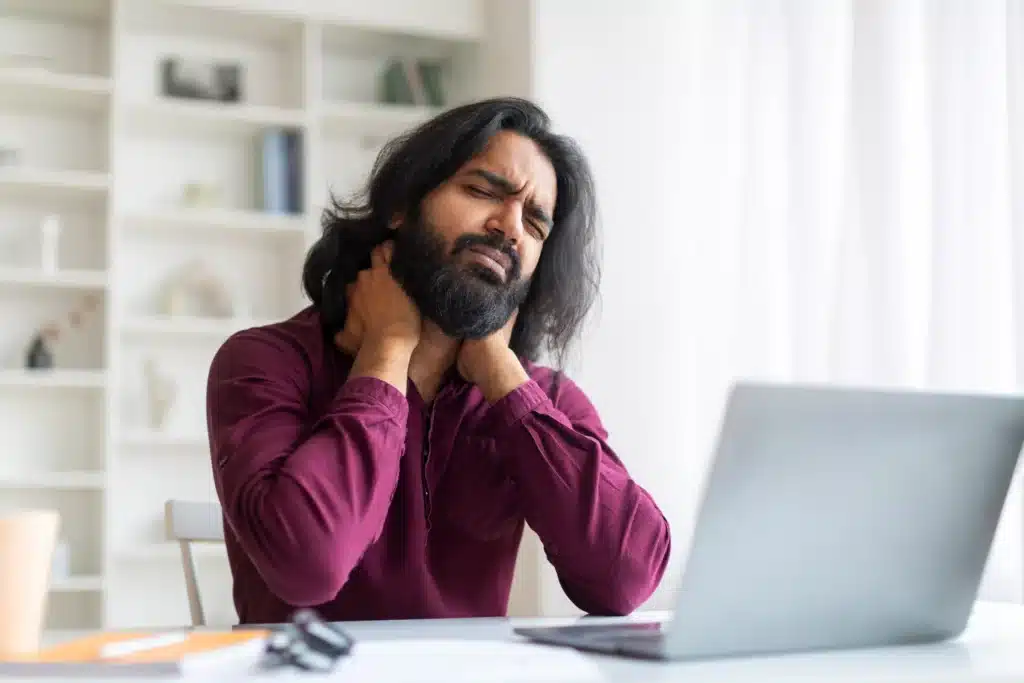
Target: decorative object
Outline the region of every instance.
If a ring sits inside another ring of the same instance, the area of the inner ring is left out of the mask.
[[[26,356],[26,368],[31,369],[49,369],[53,367],[54,363],[54,356],[49,341],[49,333],[41,331],[35,334],[30,342]]]
[[[161,431],[166,426],[167,420],[176,399],[178,391],[178,387],[172,378],[160,372],[155,361],[151,357],[144,362],[144,375],[146,380],[150,428]]]
[[[380,98],[383,103],[389,104],[443,107],[445,103],[445,97],[442,80],[442,69],[440,63],[432,60],[415,60],[404,58],[397,58],[389,61],[382,74],[380,86]]]
[[[164,294],[164,312],[170,316],[185,315],[205,317],[228,318],[234,315],[234,307],[226,285],[204,262],[196,260],[187,264],[167,283]]]
[[[215,208],[222,205],[222,195],[220,186],[212,183],[206,183],[192,182],[187,184],[183,187],[182,196],[182,201],[183,205],[189,208]]]
[[[47,215],[42,221],[40,230],[41,254],[41,267],[44,273],[51,274],[55,274],[58,268],[60,223],[59,218],[55,215]]]
[[[54,346],[59,342],[63,334],[61,322],[51,321],[41,326],[31,339],[26,352],[25,365],[27,369],[39,370],[52,369],[55,364]],[[69,330],[75,330],[80,328],[86,316],[94,312],[98,307],[100,299],[95,293],[84,296],[80,305],[68,313],[66,321]]]
[[[20,165],[20,152],[17,148],[9,146],[0,146],[0,167],[14,167]]]
[[[239,103],[242,99],[242,65],[235,63],[206,62],[178,57],[166,57],[161,62],[161,87],[163,95],[174,98]]]
[[[62,539],[57,542],[55,547],[51,572],[51,582],[55,582],[67,580],[71,575],[70,545],[66,540]]]

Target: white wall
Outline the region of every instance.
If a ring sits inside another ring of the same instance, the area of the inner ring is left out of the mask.
[[[692,356],[684,309],[689,306],[686,273],[688,227],[672,219],[680,193],[681,169],[676,153],[685,148],[682,76],[675,71],[685,28],[680,3],[667,0],[638,0],[627,10],[615,0],[538,0],[535,4],[534,92],[536,100],[548,111],[558,129],[577,138],[589,156],[597,179],[604,244],[604,267],[601,305],[576,367],[570,372],[597,405],[609,430],[612,444],[636,480],[651,492],[673,525],[674,545],[670,570],[649,607],[667,607],[665,595],[673,586],[688,535],[689,520],[698,483],[698,462],[690,456],[695,431],[686,423],[691,397],[686,379]],[[546,614],[574,613],[550,567],[545,564],[541,574],[541,611]]]
[[[693,321],[725,304],[712,299],[714,290],[693,273],[717,276],[701,258],[701,235],[716,226],[682,223],[678,216],[693,216],[698,192],[718,190],[701,169],[717,151],[697,138],[714,122],[699,122],[701,97],[722,87],[713,69],[701,67],[716,38],[705,15],[721,8],[711,0],[637,0],[628,11],[616,0],[535,0],[534,5],[533,95],[551,114],[558,128],[580,140],[591,160],[597,177],[605,240],[602,312],[583,348],[583,363],[574,375],[596,403],[610,431],[613,442],[634,477],[653,494],[673,525],[673,554],[670,570],[648,607],[667,608],[688,544],[697,498],[721,409],[720,397],[695,396],[690,389],[697,374]],[[983,598],[1020,602],[1024,597],[1024,558],[1022,554],[1021,482],[1018,476],[1007,504],[981,590]],[[536,610],[548,614],[575,613],[532,537],[522,559],[535,565],[533,575],[523,566],[517,578],[537,594]]]

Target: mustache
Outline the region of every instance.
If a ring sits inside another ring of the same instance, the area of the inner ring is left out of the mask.
[[[491,248],[499,251],[509,259],[508,282],[514,282],[520,279],[521,273],[521,265],[518,253],[510,242],[498,233],[490,233],[486,234],[463,234],[455,240],[451,252],[452,256],[456,256],[464,250],[479,246]]]

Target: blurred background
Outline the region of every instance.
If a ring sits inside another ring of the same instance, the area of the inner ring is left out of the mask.
[[[1024,378],[1024,2],[1017,0],[288,0],[0,0],[0,507],[57,507],[64,517],[47,624],[51,631],[188,624],[180,551],[164,530],[165,500],[214,501],[203,410],[206,371],[213,352],[234,330],[287,317],[305,305],[298,277],[329,191],[343,196],[359,189],[383,141],[447,107],[498,93],[530,97],[547,109],[558,129],[580,140],[597,173],[605,252],[602,300],[569,371],[598,405],[618,455],[668,515],[674,532],[672,567],[648,607],[667,608],[685,552],[726,389],[736,377],[958,389],[1017,390]],[[1024,513],[1020,481],[1014,485],[984,582],[985,598],[1024,601]],[[575,613],[532,536],[523,545],[511,612],[530,615]],[[222,546],[200,547],[200,579],[209,623],[235,622]]]

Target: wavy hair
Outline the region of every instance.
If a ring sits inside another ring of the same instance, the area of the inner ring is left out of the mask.
[[[532,139],[549,159],[556,173],[557,191],[552,230],[544,244],[528,294],[519,311],[509,345],[519,356],[535,362],[548,353],[561,369],[599,292],[600,266],[595,189],[590,166],[578,145],[571,138],[553,133],[548,115],[528,100],[507,97],[484,100],[452,108],[386,144],[376,160],[366,188],[346,202],[333,196],[321,219],[322,235],[306,255],[302,278],[303,290],[320,312],[327,332],[332,334],[344,328],[346,309],[345,285],[355,280],[359,271],[370,267],[370,252],[390,235],[389,223],[399,213],[416,215],[424,197],[457,172],[465,163],[482,151],[491,137],[501,131],[511,131]]]

